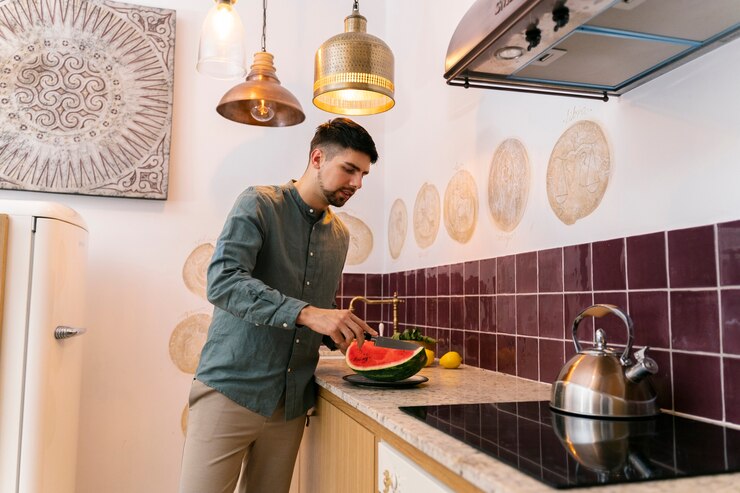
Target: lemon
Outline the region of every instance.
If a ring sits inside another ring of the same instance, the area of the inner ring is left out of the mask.
[[[450,351],[445,354],[441,357],[439,361],[440,365],[447,369],[451,369],[458,368],[462,362],[462,358],[459,353],[454,351]]]
[[[431,366],[434,360],[435,356],[435,355],[434,351],[425,348],[426,358],[427,356],[427,361],[425,365],[426,367]]]

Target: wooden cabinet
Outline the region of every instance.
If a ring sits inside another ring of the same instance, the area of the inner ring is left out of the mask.
[[[315,415],[310,418],[309,426],[306,428],[300,453],[298,480],[300,484],[300,493],[372,493],[376,490],[374,481],[376,468],[375,435],[325,398],[319,396]]]
[[[373,493],[385,490],[382,479],[378,484],[378,445],[381,440],[391,446],[404,460],[408,465],[425,472],[425,486],[438,486],[438,491],[453,491],[457,493],[483,493],[479,489],[435,460],[429,457],[381,425],[325,389],[320,389],[315,415],[310,418],[310,424],[305,431],[294,474],[290,493]],[[411,470],[407,468],[396,474],[409,486],[415,482],[404,477],[419,476],[406,471]],[[394,491],[391,484],[389,491]]]

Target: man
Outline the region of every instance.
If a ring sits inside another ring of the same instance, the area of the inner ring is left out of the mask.
[[[362,185],[362,180],[378,157],[373,139],[363,128],[349,119],[337,118],[319,126],[312,141],[307,169],[299,180],[280,186],[252,186],[242,193],[226,220],[208,270],[208,299],[215,306],[213,319],[190,393],[188,425],[180,484],[180,493],[232,493],[243,468],[240,486],[250,493],[287,493],[306,418],[306,412],[315,402],[314,374],[321,342],[344,351],[355,338],[361,344],[365,332],[377,335],[366,323],[347,310],[337,310],[334,302],[349,244],[349,232],[328,206],[342,207]]]

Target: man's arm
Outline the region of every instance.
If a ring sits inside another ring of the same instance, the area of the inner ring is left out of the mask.
[[[211,303],[239,318],[260,324],[289,328],[295,328],[297,315],[308,304],[304,301],[284,295],[251,275],[259,252],[262,247],[267,224],[263,215],[263,206],[258,193],[249,189],[240,196],[226,220],[223,230],[218,240],[208,271],[207,294]]]
[[[329,336],[339,349],[344,352],[354,339],[357,339],[360,348],[364,340],[364,333],[366,332],[377,337],[378,333],[374,330],[361,319],[348,310],[326,309],[319,308],[308,305],[301,310],[296,320],[296,324],[305,325],[316,332]]]

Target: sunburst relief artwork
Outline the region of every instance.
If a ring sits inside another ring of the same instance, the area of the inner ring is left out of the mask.
[[[63,193],[156,199],[166,199],[170,152],[174,71],[175,11],[108,1],[88,0],[0,0],[0,188]]]

